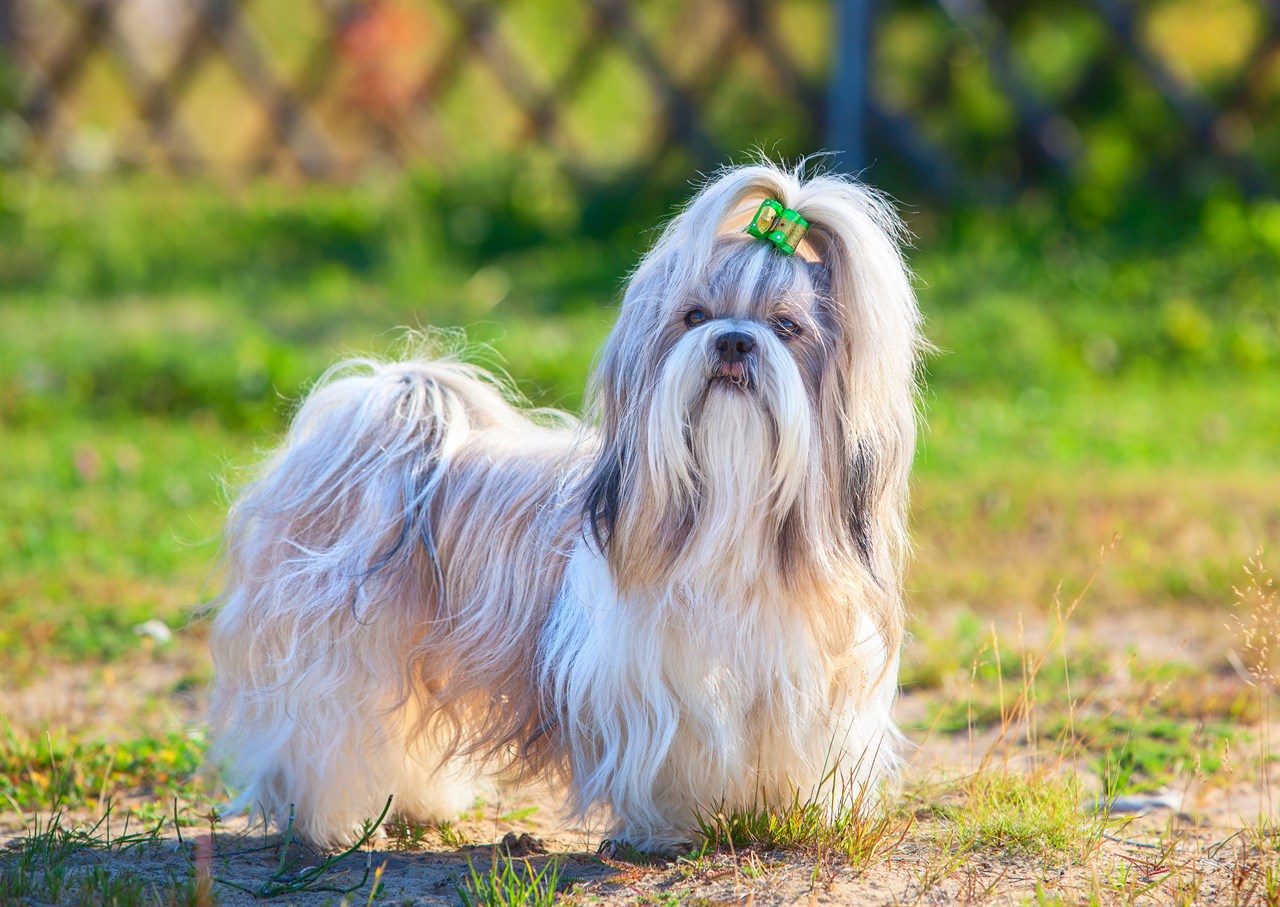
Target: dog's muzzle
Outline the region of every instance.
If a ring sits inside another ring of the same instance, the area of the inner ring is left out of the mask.
[[[750,380],[750,363],[757,346],[755,338],[748,332],[737,330],[728,330],[715,337],[711,342],[711,378],[727,378],[739,384],[748,384]]]

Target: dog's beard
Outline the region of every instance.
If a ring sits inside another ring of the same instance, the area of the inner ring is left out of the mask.
[[[764,331],[754,331],[759,350],[731,372],[709,354],[707,331],[685,333],[665,357],[650,403],[643,449],[644,473],[625,506],[634,506],[629,528],[634,532],[665,532],[672,572],[698,578],[699,585],[720,581],[730,586],[752,581],[763,572],[777,570],[771,549],[783,521],[800,502],[804,483],[813,466],[810,461],[812,438],[811,410],[798,369],[782,343]]]

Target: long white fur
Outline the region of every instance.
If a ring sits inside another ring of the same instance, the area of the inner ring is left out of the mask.
[[[495,771],[512,767],[549,774],[567,785],[572,812],[609,811],[613,836],[645,848],[668,849],[692,838],[698,809],[782,800],[815,787],[833,766],[851,773],[852,791],[868,789],[895,769],[899,741],[891,716],[901,635],[908,471],[914,448],[916,361],[924,344],[892,209],[869,189],[837,176],[806,177],[766,163],[727,171],[711,182],[667,228],[633,275],[592,382],[589,419],[530,413],[511,403],[498,382],[473,367],[445,360],[357,361],[333,369],[302,404],[288,433],[235,503],[226,530],[227,586],[213,627],[215,754],[249,806],[325,845],[342,844],[394,794],[394,810],[417,819],[444,819],[465,808]],[[791,260],[739,231],[764,196],[801,211],[813,227]],[[715,339],[733,329],[756,343],[740,378],[718,378]],[[692,305],[710,315],[706,325],[687,327],[682,319]],[[797,338],[775,329],[781,314],[800,324]]]

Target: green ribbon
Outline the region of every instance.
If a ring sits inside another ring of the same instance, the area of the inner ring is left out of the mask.
[[[786,208],[775,200],[765,198],[745,230],[750,236],[770,242],[785,255],[791,255],[809,229],[809,223],[793,209]]]

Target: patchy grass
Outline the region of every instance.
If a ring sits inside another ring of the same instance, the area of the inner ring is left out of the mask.
[[[0,797],[18,812],[41,814],[65,809],[98,811],[115,797],[145,798],[165,810],[175,797],[188,801],[207,798],[197,773],[204,762],[205,746],[202,731],[172,731],[157,737],[143,736],[111,742],[86,740],[67,732],[48,731],[41,737],[14,728],[5,723],[0,731]]]
[[[421,228],[423,211],[440,209],[416,183],[403,193],[326,189],[300,195],[270,189],[236,200],[205,187],[145,183],[68,187],[13,178],[0,204],[0,273],[12,277],[0,314],[0,429],[3,433],[0,514],[0,675],[15,685],[48,669],[49,660],[113,661],[146,645],[134,628],[154,619],[177,631],[206,593],[225,504],[221,488],[278,432],[304,388],[341,354],[392,349],[401,326],[458,329],[491,350],[533,402],[577,409],[595,350],[608,330],[622,277],[635,262],[643,228],[555,243],[540,234],[447,256]],[[929,362],[928,423],[917,458],[915,601],[930,612],[957,606],[1014,613],[1043,605],[1062,579],[1088,573],[1096,547],[1119,534],[1117,555],[1083,607],[1096,610],[1176,606],[1222,608],[1242,556],[1277,536],[1280,514],[1273,478],[1280,466],[1280,318],[1267,292],[1280,278],[1280,207],[1221,201],[1190,219],[1182,242],[1075,232],[1032,208],[995,219],[922,220],[923,239],[912,257],[930,333],[944,351]],[[1268,545],[1268,566],[1275,571],[1279,543]]]
[[[1087,638],[1047,658],[1023,639],[1002,637],[991,624],[984,628],[973,614],[964,610],[955,617],[950,630],[940,633],[920,627],[903,675],[903,685],[937,691],[925,718],[931,731],[943,734],[995,732],[1008,739],[1012,723],[1026,725],[1040,750],[1086,760],[1103,780],[1107,795],[1155,790],[1191,771],[1217,774],[1227,749],[1247,739],[1247,729],[1264,727],[1262,704],[1247,682],[1232,672],[1209,673],[1186,662],[1167,660],[1153,664],[1133,651],[1117,652]],[[1027,729],[1013,735],[1027,737]]]
[[[957,804],[939,807],[938,813],[945,823],[941,833],[955,850],[966,853],[991,848],[1044,858],[1065,857],[1078,861],[1083,860],[1097,848],[1104,827],[1101,819],[1084,811],[1085,799],[1078,779],[1071,775],[1054,775],[1042,772],[1031,775],[1000,769],[982,772],[961,782],[956,788]]]
[[[927,713],[929,730],[944,733],[994,733],[993,749],[1007,751],[1010,741],[1021,740],[1035,759],[1054,753],[1060,762],[1086,759],[1099,771],[1106,796],[1157,788],[1188,772],[1215,775],[1231,747],[1249,739],[1245,728],[1256,727],[1265,738],[1273,721],[1267,691],[1275,689],[1274,675],[1268,675],[1275,619],[1269,615],[1275,592],[1254,574],[1270,579],[1259,557],[1246,566],[1251,588],[1247,627],[1237,613],[1237,638],[1255,665],[1251,676],[1231,647],[1210,670],[1177,659],[1177,650],[1165,650],[1157,661],[1141,654],[1133,643],[1125,653],[1068,625],[1093,590],[1109,552],[1104,548],[1099,565],[1065,608],[1058,598],[1037,646],[1028,644],[1028,631],[1020,615],[1014,638],[998,633],[994,619],[984,627],[970,612],[960,611],[948,633],[919,626],[914,653],[903,673],[903,684],[938,691]],[[1231,644],[1218,633],[1215,646]]]
[[[178,897],[184,886],[176,881],[163,893],[127,872],[113,871],[101,863],[93,864],[86,869],[77,858],[87,854],[103,858],[126,857],[163,842],[163,820],[148,829],[134,822],[130,828],[131,815],[126,813],[122,822],[117,816],[113,835],[113,807],[109,802],[100,818],[90,825],[64,821],[63,813],[55,812],[45,821],[37,813],[28,832],[10,844],[9,851],[0,861],[0,895],[6,903],[21,903],[32,900],[56,903],[72,896],[82,904],[107,903],[122,905],[161,904],[173,901],[188,903],[188,898]]]
[[[834,767],[817,787],[803,796],[796,790],[790,803],[772,804],[763,801],[756,806],[726,809],[722,806],[699,816],[700,851],[751,848],[800,852],[822,863],[837,857],[856,869],[863,869],[887,858],[908,834],[912,821],[856,783],[856,770],[844,775]]]

